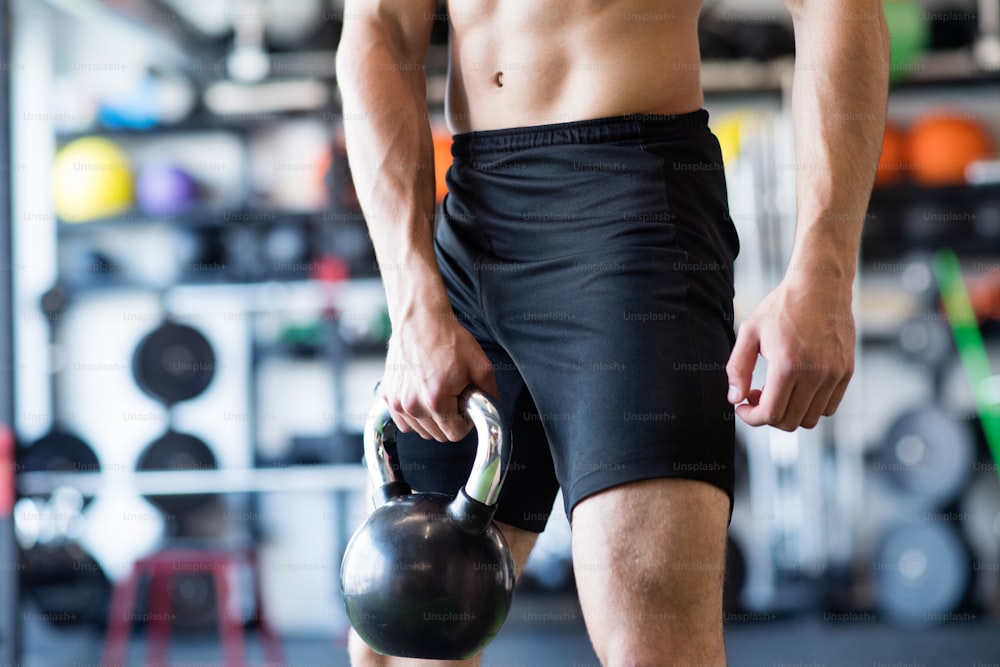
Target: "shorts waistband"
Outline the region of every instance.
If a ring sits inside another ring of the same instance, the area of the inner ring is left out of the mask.
[[[636,114],[561,123],[462,133],[453,136],[452,155],[457,158],[474,159],[491,153],[506,152],[531,148],[572,144],[598,144],[633,141],[638,142],[654,139],[682,138],[707,129],[709,116],[707,109],[700,109],[689,113],[673,115],[647,114]]]

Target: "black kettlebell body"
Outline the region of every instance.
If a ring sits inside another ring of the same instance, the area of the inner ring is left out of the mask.
[[[413,493],[404,481],[397,479],[382,439],[388,412],[377,402],[373,426],[366,428],[366,461],[376,481],[376,503],[382,502],[355,533],[347,547],[341,567],[341,593],[351,622],[362,639],[378,653],[403,657],[450,660],[467,659],[482,650],[500,630],[509,612],[515,580],[515,567],[508,545],[492,521],[496,501],[509,458],[509,443],[500,427],[495,408],[483,395],[473,393],[467,409],[481,438],[471,479],[455,498],[435,493]],[[486,419],[476,411],[485,405]]]

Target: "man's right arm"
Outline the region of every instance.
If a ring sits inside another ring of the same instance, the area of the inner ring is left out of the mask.
[[[454,318],[433,251],[433,220],[435,209],[435,183],[432,136],[427,116],[425,63],[436,6],[436,0],[346,0],[343,32],[337,52],[337,76],[343,102],[345,136],[353,180],[380,266],[393,330],[381,389],[401,430],[415,430],[426,439],[457,440],[471,428],[458,414],[458,396],[471,384],[496,395],[492,371],[482,350]]]
[[[432,19],[424,18],[435,10],[434,0],[350,0],[346,3],[343,32],[337,54],[337,77],[343,101],[344,130],[354,183],[371,233],[390,302],[390,315],[401,315],[412,309],[417,287],[423,294],[441,291],[413,283],[421,279],[432,281],[437,274],[431,247],[432,219],[435,203],[432,138],[427,118],[424,64]]]

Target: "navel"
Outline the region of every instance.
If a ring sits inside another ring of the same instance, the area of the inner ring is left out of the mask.
[[[498,72],[494,76],[494,82],[497,87],[503,87],[503,72]]]

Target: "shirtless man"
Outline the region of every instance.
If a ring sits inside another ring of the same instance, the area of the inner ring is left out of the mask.
[[[794,135],[798,149],[796,238],[785,277],[733,334],[731,268],[739,245],[727,212],[719,146],[708,129],[699,80],[698,2],[688,0],[466,0],[450,2],[451,42],[446,115],[456,136],[443,216],[434,223],[434,177],[423,68],[436,2],[432,0],[347,0],[337,65],[352,172],[380,265],[393,330],[381,389],[402,432],[399,455],[414,488],[455,493],[468,471],[469,425],[458,413],[457,397],[470,385],[496,396],[514,435],[514,459],[495,516],[521,568],[561,486],[572,523],[574,568],[584,619],[596,653],[605,666],[725,665],[722,600],[725,539],[732,504],[733,411],[748,424],[811,428],[837,408],[853,370],[852,286],[861,231],[881,143],[887,92],[888,38],[879,0],[785,0],[794,20],[797,54],[793,99]],[[354,667],[420,664],[376,655],[354,635],[349,646]],[[763,388],[749,386],[758,354],[769,362]]]

